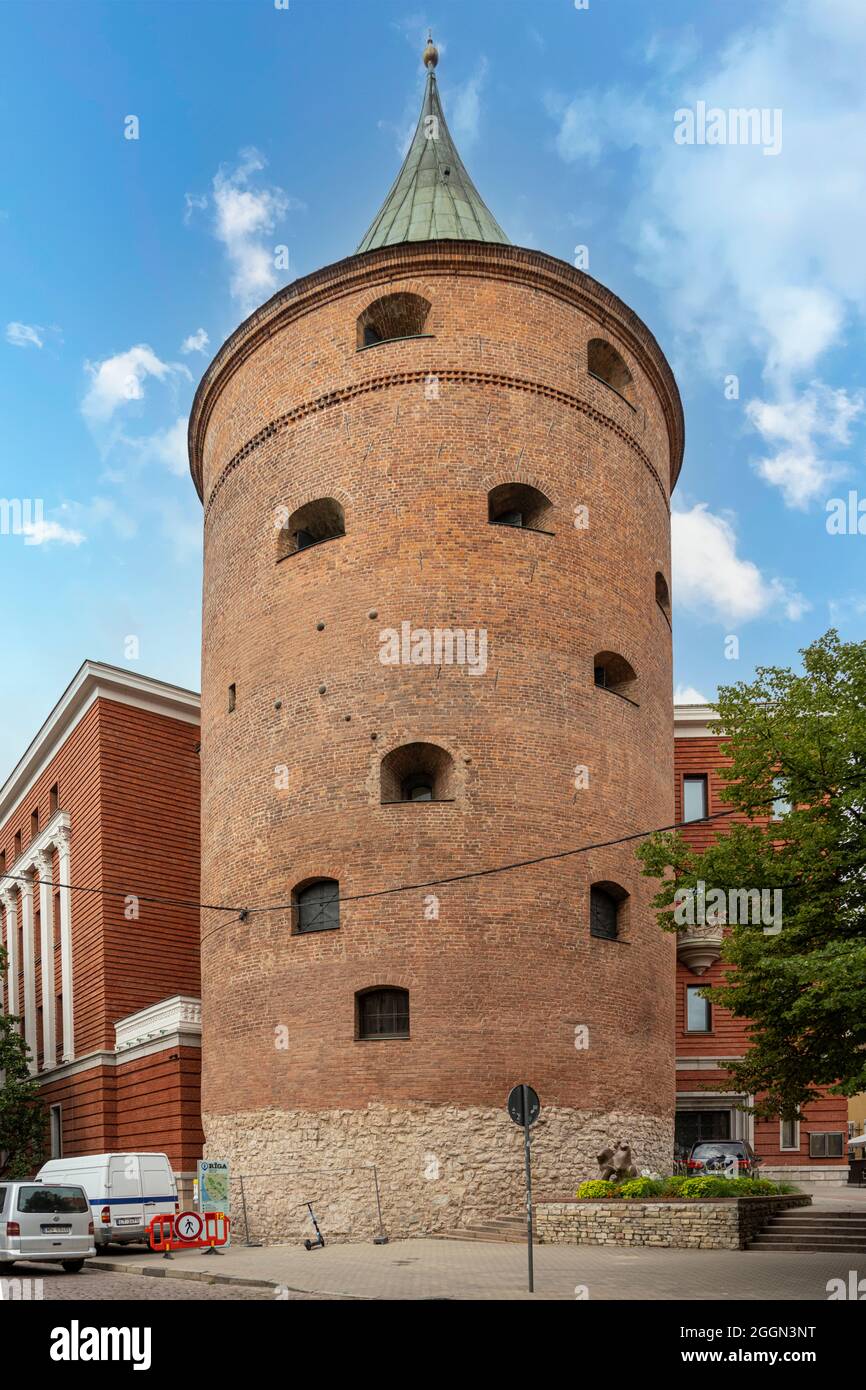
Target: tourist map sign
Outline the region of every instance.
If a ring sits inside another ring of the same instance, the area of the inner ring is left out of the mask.
[[[200,1213],[221,1212],[230,1215],[230,1164],[224,1160],[199,1159],[197,1175],[198,1183],[198,1205]]]

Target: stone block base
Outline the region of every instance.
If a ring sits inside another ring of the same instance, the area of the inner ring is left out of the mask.
[[[230,1161],[233,1239],[278,1243],[314,1235],[305,1204],[310,1201],[326,1241],[369,1240],[378,1233],[377,1180],[384,1232],[394,1238],[452,1229],[493,1217],[520,1215],[524,1210],[523,1132],[506,1115],[504,1100],[501,1108],[373,1104],[364,1109],[317,1112],[269,1110],[232,1114],[205,1114],[206,1157]],[[548,1106],[532,1130],[533,1194],[572,1196],[581,1180],[597,1176],[596,1153],[612,1140],[628,1139],[638,1168],[668,1173],[673,1149],[673,1115],[655,1116],[617,1111],[601,1114]]]

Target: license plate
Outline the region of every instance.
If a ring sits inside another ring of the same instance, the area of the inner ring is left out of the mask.
[[[128,1217],[126,1218],[119,1218],[115,1220],[113,1224],[117,1226],[125,1226],[141,1224],[138,1218],[134,1217]]]
[[[71,1224],[63,1225],[60,1224],[56,1225],[42,1225],[41,1230],[43,1235],[66,1235],[71,1233]]]

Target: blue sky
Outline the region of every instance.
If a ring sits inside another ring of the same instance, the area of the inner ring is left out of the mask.
[[[0,534],[0,575],[4,596],[0,770],[10,768],[85,656],[198,688],[201,512],[185,463],[185,423],[196,384],[212,354],[247,312],[281,284],[352,252],[391,184],[419,109],[424,77],[420,57],[428,24],[441,48],[440,85],[448,121],[477,187],[512,240],[574,262],[576,246],[588,247],[590,273],[618,293],[649,325],[674,365],[686,409],[687,457],[674,503],[676,683],[711,699],[718,683],[749,677],[756,662],[795,663],[798,649],[831,625],[860,640],[866,620],[865,537],[827,534],[828,499],[866,494],[863,330],[866,305],[866,9],[861,0],[725,0],[725,4],[631,0],[469,0],[290,0],[286,10],[267,0],[5,0],[0,17],[5,70],[0,96],[0,496],[34,502],[24,534]],[[708,107],[781,111],[781,149],[767,154],[761,143],[677,143],[675,112]],[[288,247],[289,271],[274,268],[274,247]],[[129,116],[138,117],[138,139],[125,139]],[[740,644],[736,660],[725,654],[730,635]]]

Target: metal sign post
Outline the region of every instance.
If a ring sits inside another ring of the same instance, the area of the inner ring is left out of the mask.
[[[513,1121],[523,1127],[525,1168],[527,1233],[528,1277],[528,1289],[530,1293],[534,1292],[533,1245],[531,1170],[530,1127],[537,1119],[540,1112],[540,1102],[537,1094],[531,1086],[523,1083],[514,1087],[509,1094],[507,1104],[508,1113]]]

